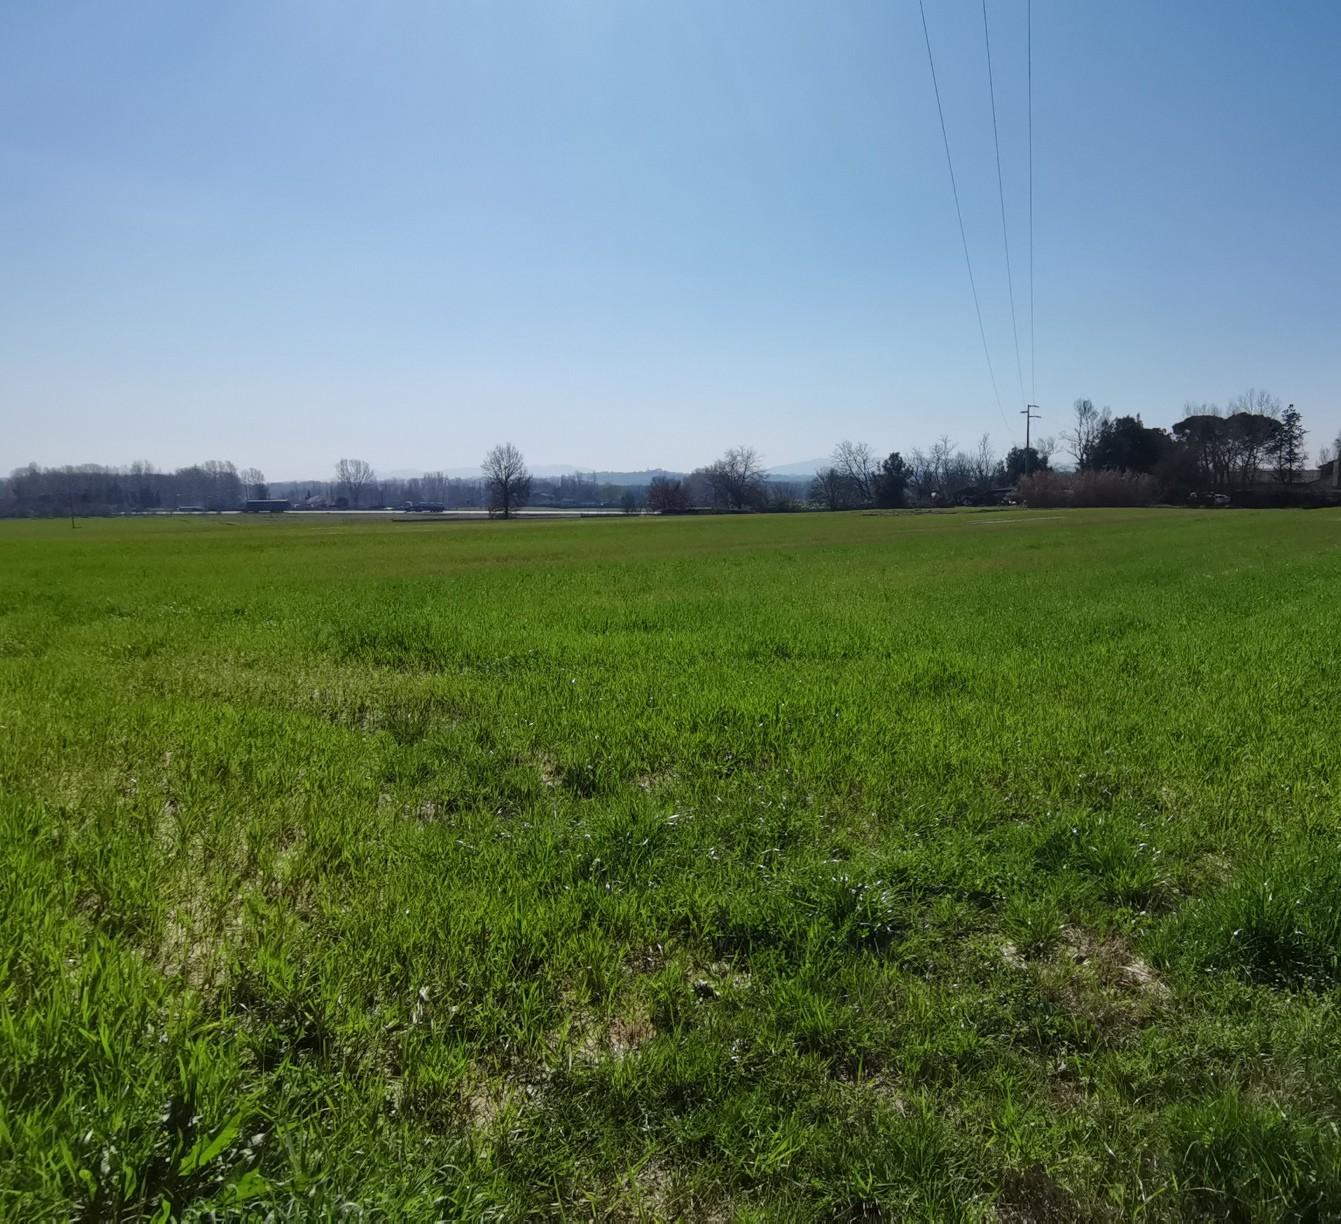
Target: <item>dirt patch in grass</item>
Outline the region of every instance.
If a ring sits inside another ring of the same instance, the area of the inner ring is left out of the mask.
[[[1136,954],[1123,939],[1113,936],[1100,936],[1069,926],[1049,960],[1040,963],[1037,972],[1045,992],[1068,1012],[1092,1024],[1102,1044],[1118,1044],[1153,1020],[1170,993],[1151,966]]]
[[[520,1112],[541,1092],[542,1084],[537,1080],[518,1079],[511,1076],[491,1079],[479,1069],[462,1082],[459,1091],[463,1117],[478,1141],[491,1142],[498,1132],[501,1124],[511,1116]]]
[[[683,1212],[678,1210],[674,1179],[670,1170],[663,1161],[653,1158],[644,1162],[631,1177],[625,1179],[623,1201],[614,1209],[613,1218],[619,1221],[671,1220],[684,1218]]]
[[[1098,936],[1077,927],[1066,927],[1062,934],[1061,951],[1076,967],[1088,967],[1098,983],[1105,987],[1160,999],[1168,997],[1168,989],[1151,965],[1134,952],[1125,940],[1117,936]]]
[[[645,771],[636,776],[635,782],[638,788],[646,792],[654,791],[673,779],[675,775],[674,770],[669,768]]]
[[[608,1059],[620,1060],[633,1054],[656,1036],[656,1029],[649,1012],[643,1004],[637,1004],[605,1021],[588,1016],[577,1016],[559,1045],[568,1047],[577,1061],[592,1066]]]
[[[546,788],[555,788],[561,785],[563,781],[563,771],[552,758],[545,754],[539,754],[536,758],[535,763],[538,769],[542,783]]]
[[[1117,935],[1099,935],[1074,926],[1065,927],[1057,944],[1048,954],[1030,959],[1011,942],[1002,943],[999,954],[1010,968],[1031,974],[1044,994],[1066,1012],[1091,1024],[1102,1044],[1118,1044],[1153,1020],[1170,998],[1170,991],[1155,969],[1132,949],[1128,941]]]
[[[995,1203],[996,1219],[1004,1224],[1075,1224],[1080,1221],[1091,1221],[1100,1218],[1085,1210],[1075,1198],[1037,1165],[1021,1170],[1009,1170],[1002,1176],[1000,1190]]]
[[[665,945],[659,942],[654,944],[647,945],[635,951],[630,951],[625,958],[625,963],[630,972],[637,974],[653,974],[665,967],[668,957]]]
[[[152,960],[164,975],[177,978],[195,991],[209,990],[218,980],[223,958],[220,939],[200,931],[203,924],[203,913],[189,901],[168,911],[164,923],[163,933]]]
[[[635,1051],[652,1039],[656,1034],[656,1029],[647,1013],[640,1010],[629,1016],[616,1016],[609,1024],[607,1034],[609,1051],[612,1057],[621,1058]]]

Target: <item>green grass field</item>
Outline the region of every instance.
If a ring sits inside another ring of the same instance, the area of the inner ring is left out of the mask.
[[[0,1214],[12,1219],[266,1214],[375,1219],[508,1218],[1324,1219],[1341,1217],[1341,670],[1338,665],[1341,514],[1320,512],[1000,512],[444,525],[197,519],[0,524]]]

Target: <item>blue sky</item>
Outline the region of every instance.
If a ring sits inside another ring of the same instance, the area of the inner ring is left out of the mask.
[[[363,456],[384,470],[471,466],[494,441],[513,439],[535,464],[691,467],[745,441],[776,465],[825,454],[839,438],[865,439],[882,452],[990,432],[1000,447],[1016,439],[1021,402],[1007,300],[980,6],[976,0],[928,0],[928,18],[1004,417],[992,397],[968,287],[915,0],[737,0],[360,3],[231,0],[226,4],[52,2],[0,6],[0,465],[148,459],[165,466],[222,456],[280,478],[324,474],[339,455]],[[1301,406],[1316,447],[1341,427],[1341,4],[1322,2],[1034,0],[1036,393],[1045,432],[1060,432],[1076,395],[1169,424],[1187,399],[1221,401],[1255,384]],[[988,0],[1026,392],[1029,364],[1024,0]]]

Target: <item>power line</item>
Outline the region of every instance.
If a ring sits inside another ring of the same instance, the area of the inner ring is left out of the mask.
[[[1013,280],[1009,250],[1008,231],[1000,150],[987,6],[987,0],[982,0],[982,11],[993,128],[993,132],[1003,241],[1014,345],[1021,400],[1025,400],[1016,311],[1013,292]]]
[[[991,359],[969,250],[943,110],[927,23],[924,0],[919,0],[919,6],[938,113],[963,249],[982,345],[996,404],[1008,431],[1010,427],[1003,408]]]
[[[1031,391],[1031,398],[1036,399],[1035,309],[1034,302],[1034,221],[1033,198],[1033,150],[1032,127],[1032,0],[1027,0],[1027,86],[1028,108],[1028,201],[1029,223],[1029,299],[1030,321]]]

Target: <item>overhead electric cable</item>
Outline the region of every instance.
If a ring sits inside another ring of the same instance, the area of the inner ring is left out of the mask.
[[[1027,86],[1028,108],[1028,201],[1029,223],[1029,299],[1030,321],[1031,389],[1031,399],[1036,400],[1035,313],[1034,298],[1034,221],[1033,198],[1033,150],[1032,127],[1032,0],[1027,0]]]
[[[963,249],[982,345],[996,404],[1008,431],[1010,426],[1004,412],[991,359],[969,250],[943,110],[927,23],[924,0],[919,0],[919,7],[942,135]]]
[[[1024,391],[1016,309],[1013,292],[1013,280],[1009,248],[1007,217],[1004,199],[1004,189],[1000,150],[987,6],[987,0],[982,0],[982,11],[993,128],[993,132],[1004,250],[1013,337],[1021,401],[1027,398]]]

